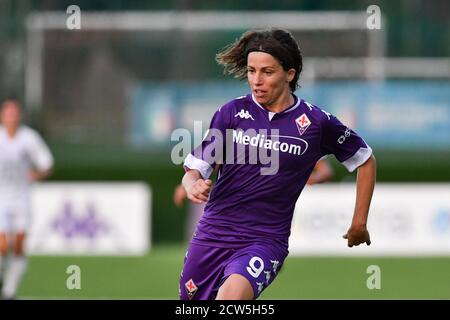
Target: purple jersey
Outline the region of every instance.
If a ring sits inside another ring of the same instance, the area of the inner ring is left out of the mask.
[[[270,112],[262,106],[250,94],[231,101],[223,106],[215,113],[211,122],[210,129],[219,130],[227,139],[222,148],[218,147],[219,139],[207,135],[202,144],[192,151],[185,160],[184,167],[191,169],[197,169],[205,179],[209,177],[215,167],[219,165],[219,175],[216,183],[213,187],[203,215],[198,225],[192,242],[219,247],[240,247],[259,241],[287,246],[295,204],[317,161],[325,155],[332,154],[351,172],[366,161],[372,153],[371,148],[353,131],[341,123],[336,117],[305,101],[294,96],[295,104],[280,113]],[[265,151],[277,161],[274,174],[262,174],[262,170],[271,166],[260,157],[254,157],[256,151]],[[217,160],[218,153],[222,153],[223,163]]]

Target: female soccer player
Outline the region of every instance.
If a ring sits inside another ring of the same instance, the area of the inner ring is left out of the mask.
[[[375,183],[376,170],[375,159],[370,148],[365,141],[331,114],[298,97],[294,94],[302,68],[302,57],[297,42],[289,32],[284,30],[247,31],[240,38],[217,55],[216,59],[224,68],[224,72],[248,81],[251,93],[233,100],[219,108],[213,116],[208,134],[200,146],[193,150],[185,160],[184,165],[186,172],[182,180],[188,198],[195,203],[207,202],[204,213],[197,226],[196,231],[187,251],[180,281],[180,299],[256,299],[274,279],[288,254],[288,241],[295,204],[317,161],[327,154],[332,154],[351,172],[357,169],[357,190],[354,214],[350,227],[344,236],[350,247],[365,243],[370,246],[369,232],[366,228],[369,208]],[[209,177],[218,166],[218,179],[214,187]]]
[[[21,125],[21,108],[18,102],[14,100],[7,100],[1,105],[0,114],[1,123],[0,130],[0,278],[1,296],[5,299],[14,299],[27,266],[27,261],[24,249],[26,234],[31,222],[30,209],[30,184],[34,181],[41,180],[49,176],[53,163],[53,156],[45,143],[37,132],[26,126]],[[8,257],[9,263],[5,261]]]

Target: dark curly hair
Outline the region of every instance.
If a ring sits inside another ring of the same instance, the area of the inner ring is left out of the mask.
[[[237,40],[233,43],[229,45],[216,55],[216,61],[224,67],[224,74],[234,75],[236,78],[243,79],[246,77],[247,69],[247,57],[249,53],[254,51],[265,52],[273,56],[282,66],[285,71],[295,69],[296,73],[289,85],[293,93],[298,87],[298,79],[303,67],[300,49],[296,41],[289,31],[277,29],[271,29],[269,30],[261,30],[247,31]]]

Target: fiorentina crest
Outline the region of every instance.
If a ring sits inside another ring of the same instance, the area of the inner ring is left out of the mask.
[[[191,277],[185,284],[186,291],[189,298],[189,299],[193,299],[192,298],[196,292],[197,292],[198,288],[193,281]]]
[[[306,115],[307,114],[303,114],[295,120],[297,127],[299,131],[300,135],[304,135],[303,134],[307,129],[310,126],[311,122]]]

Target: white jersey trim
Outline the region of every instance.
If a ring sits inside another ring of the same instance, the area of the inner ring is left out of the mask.
[[[199,159],[195,157],[190,153],[189,153],[184,162],[184,167],[191,169],[194,169],[199,171],[203,178],[204,179],[208,179],[212,173],[213,169],[208,163],[201,159]]]
[[[350,172],[352,172],[357,168],[366,162],[372,154],[372,150],[369,145],[367,148],[359,148],[359,150],[351,157],[343,162],[342,163],[347,169]]]
[[[262,109],[268,112],[269,114],[269,122],[270,121],[276,113],[273,113],[264,108],[264,107],[259,104],[253,94],[252,95],[252,99],[255,104]],[[297,97],[297,101],[294,106],[289,107],[288,109],[281,112],[282,113],[287,112],[285,113],[290,112],[294,110],[299,107],[300,103],[301,103],[301,99]],[[271,113],[273,114],[271,115],[270,115]]]

